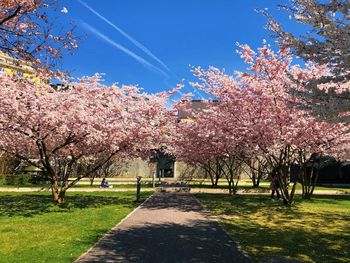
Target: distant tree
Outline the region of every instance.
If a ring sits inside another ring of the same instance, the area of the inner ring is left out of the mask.
[[[223,174],[222,166],[220,160],[220,158],[213,158],[215,159],[210,159],[203,163],[201,166],[204,170],[206,175],[210,178],[212,186],[217,186],[220,178],[222,178]]]
[[[292,53],[308,62],[312,62],[327,67],[330,73],[310,79],[306,82],[302,83],[306,89],[303,91],[292,90],[307,101],[303,105],[325,119],[332,121],[349,122],[350,92],[349,93],[350,80],[350,2],[346,0],[316,1],[315,0],[291,0],[289,5],[280,6],[289,12],[291,18],[300,23],[312,27],[302,37],[285,31],[279,23],[265,10],[262,11],[268,19],[268,24],[281,48],[290,48]]]
[[[223,108],[228,105],[209,101],[207,103],[207,109],[200,111],[192,110],[189,105],[191,102],[183,99],[175,106],[189,117],[190,121],[186,121],[178,123],[175,135],[173,137],[173,154],[180,160],[184,161],[191,164],[196,164],[203,168],[211,179],[212,185],[216,186],[218,182],[219,178],[225,178],[229,189],[229,194],[235,194],[237,191],[238,184],[242,170],[243,147],[245,149],[242,145],[243,141],[241,135],[236,128],[239,122],[233,122],[227,121]],[[239,107],[236,108],[238,112]]]
[[[255,188],[259,187],[260,183],[262,179],[266,179],[268,176],[270,171],[269,170],[266,159],[260,156],[251,156],[245,160],[244,161],[249,170],[247,173],[252,182],[253,187]]]

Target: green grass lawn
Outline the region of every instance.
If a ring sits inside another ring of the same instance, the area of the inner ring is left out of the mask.
[[[117,183],[119,184],[110,183],[109,185],[113,187],[110,189],[117,188],[132,188],[129,190],[136,189],[137,185],[135,184],[123,184]],[[100,188],[100,185],[95,185],[91,186],[86,184],[77,184],[72,187],[77,188]],[[152,185],[146,184],[142,184],[141,188],[152,188]]]
[[[270,189],[270,183],[268,182],[261,182],[258,188],[254,188],[252,187],[252,183],[245,181],[238,183],[238,190],[252,190],[269,191]],[[210,183],[206,182],[202,183],[198,182],[189,182],[189,187],[194,188],[198,188],[219,189],[227,189],[228,187],[227,183],[223,182],[221,182],[216,186],[212,186]],[[345,192],[350,193],[350,185],[348,186],[317,186],[316,185],[315,190],[326,190],[341,191]],[[296,189],[297,190],[302,190],[302,188],[301,184],[297,184]]]
[[[135,192],[97,192],[93,193],[68,193],[65,207],[58,207],[52,204],[50,193],[0,193],[0,262],[72,262],[91,246],[111,228],[140,204],[135,202]],[[144,192],[141,199],[144,199],[152,193],[150,192]]]
[[[9,188],[48,188],[52,185],[48,184],[35,184],[27,183],[15,185],[11,185],[5,184],[4,183],[0,181],[0,187]],[[112,188],[132,188],[129,190],[136,189],[137,184],[135,184],[115,183],[110,183],[109,185],[114,187]],[[95,184],[91,186],[89,185],[91,184],[79,184],[79,183],[75,185],[71,188],[100,188],[100,186],[99,184]],[[152,185],[151,185],[147,183],[143,183],[142,186],[142,188],[152,188]]]
[[[266,196],[230,196],[218,194],[196,194],[197,198],[215,215],[227,231],[255,261],[265,258],[276,257],[276,258],[285,257],[298,259],[307,262],[350,262],[350,196],[314,197],[311,201],[302,201],[297,198],[295,206],[291,208],[284,207],[280,202],[271,200]]]

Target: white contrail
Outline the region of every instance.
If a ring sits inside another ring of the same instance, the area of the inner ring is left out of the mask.
[[[91,32],[106,42],[120,50],[140,63],[151,70],[159,73],[167,78],[169,77],[169,75],[161,69],[152,64],[128,49],[120,44],[114,41],[108,37],[92,26],[85,22],[81,21],[81,24]]]
[[[88,5],[88,4],[81,0],[79,0],[77,1],[94,14],[112,27],[116,30],[131,42],[149,56],[156,61],[165,69],[170,73],[171,71],[165,63],[163,62],[155,55],[148,49],[142,44],[128,34],[109,20],[105,17],[99,13],[94,9]]]
[[[116,30],[122,35],[126,38],[137,47],[150,57],[156,61],[169,73],[175,77],[179,81],[180,81],[179,77],[163,62],[155,55],[148,49],[142,44],[128,34],[109,20],[90,6],[82,0],[78,0],[78,2],[98,17]],[[156,67],[156,71],[161,73],[168,78],[170,78],[169,74],[166,73],[149,62],[117,43],[116,43],[106,36],[91,26],[88,25],[89,30],[94,31],[95,34],[101,34],[98,36],[104,35],[103,39],[113,45],[117,44],[120,48],[121,47],[129,52],[122,51],[133,54],[133,55],[128,54],[135,58],[135,56],[139,58],[147,64],[149,64],[148,66],[155,70]],[[204,100],[203,96],[195,89],[193,91],[198,94],[200,98]],[[189,90],[185,85],[184,90]],[[182,91],[178,92],[183,95]],[[140,63],[144,64],[143,62]]]

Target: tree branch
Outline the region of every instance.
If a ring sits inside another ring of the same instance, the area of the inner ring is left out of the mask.
[[[22,7],[20,6],[19,5],[13,13],[2,20],[0,22],[0,26],[2,25],[16,16],[17,16],[20,11]]]

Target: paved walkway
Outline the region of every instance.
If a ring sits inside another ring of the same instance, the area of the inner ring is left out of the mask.
[[[87,262],[150,262],[154,263],[171,262],[183,263],[192,262],[218,262],[222,263],[231,262],[251,262],[237,247],[237,246],[216,221],[210,219],[210,215],[190,193],[180,192],[166,192],[157,192],[125,220],[119,225],[113,229],[91,249],[76,262],[80,263]]]

